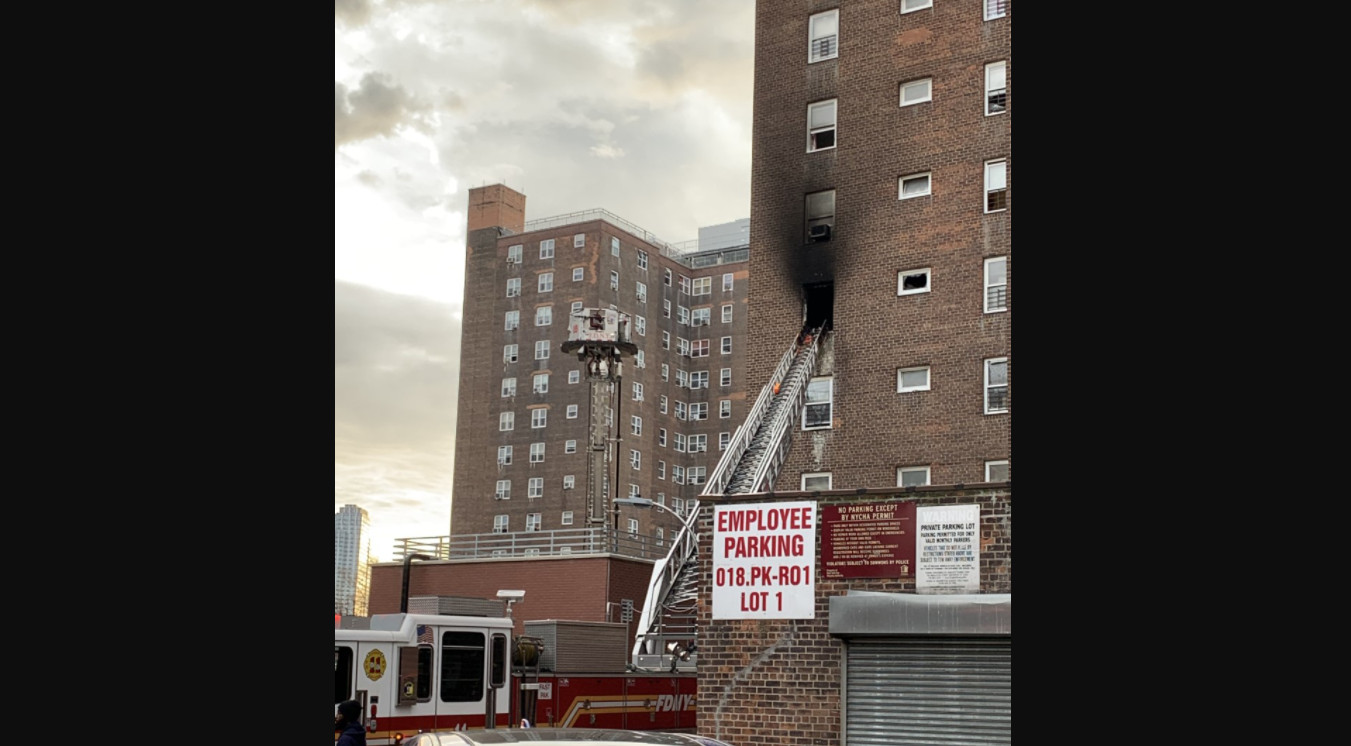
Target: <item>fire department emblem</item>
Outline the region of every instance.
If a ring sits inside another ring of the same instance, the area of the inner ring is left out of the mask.
[[[381,678],[386,668],[386,661],[385,657],[381,651],[377,649],[369,652],[364,661],[363,666],[366,675],[370,680],[375,681]]]

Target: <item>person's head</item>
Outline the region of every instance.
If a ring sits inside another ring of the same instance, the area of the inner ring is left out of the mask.
[[[362,712],[361,704],[355,700],[348,700],[338,705],[337,710],[341,720],[347,723],[354,723],[359,722]]]

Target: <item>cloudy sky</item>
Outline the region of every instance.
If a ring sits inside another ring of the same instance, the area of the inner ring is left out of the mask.
[[[471,187],[501,182],[527,196],[527,220],[602,207],[672,243],[695,239],[699,227],[749,217],[754,0],[335,0],[335,509],[354,503],[371,512],[376,557],[388,562],[396,539],[449,534],[467,195]]]

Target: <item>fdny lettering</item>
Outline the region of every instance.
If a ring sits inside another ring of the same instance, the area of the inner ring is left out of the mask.
[[[722,511],[718,515],[718,532],[740,531],[751,532],[755,531],[804,530],[813,528],[814,506],[796,508],[747,509]]]
[[[694,707],[695,703],[695,695],[691,694],[673,695],[664,694],[658,695],[655,710],[663,712],[670,711],[682,711]]]

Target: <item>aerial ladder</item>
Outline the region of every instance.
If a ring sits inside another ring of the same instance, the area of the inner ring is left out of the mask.
[[[770,491],[790,448],[793,426],[804,407],[808,382],[813,376],[823,326],[805,329],[787,350],[741,426],[737,428],[700,496],[746,494]],[[699,511],[697,501],[690,508],[667,556],[654,566],[632,654],[633,666],[638,670],[671,670],[693,669],[697,661],[698,538],[696,532]]]

